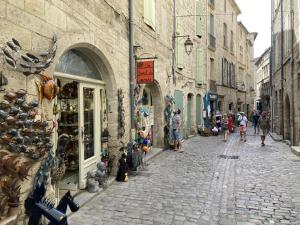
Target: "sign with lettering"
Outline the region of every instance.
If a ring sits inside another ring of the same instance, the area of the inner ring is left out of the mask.
[[[136,64],[136,74],[137,83],[140,84],[146,84],[153,83],[154,81],[154,60],[151,60],[147,61],[138,61]]]

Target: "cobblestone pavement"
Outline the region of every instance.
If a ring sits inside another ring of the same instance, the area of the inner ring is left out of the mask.
[[[247,142],[240,142],[238,134],[234,133],[230,137],[228,142],[224,143],[221,136],[213,137],[194,137],[184,143],[185,153],[166,151],[158,156],[137,176],[133,177],[126,183],[115,183],[83,207],[69,218],[69,225],[93,225],[158,225],[162,224],[169,225],[218,225],[288,224],[300,225],[300,159],[293,155],[287,145],[272,141],[270,137],[267,138],[266,147],[261,147],[259,136],[249,135]],[[220,157],[220,155],[229,156],[239,156],[239,159]]]

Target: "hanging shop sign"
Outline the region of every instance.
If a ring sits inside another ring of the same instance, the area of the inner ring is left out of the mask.
[[[154,82],[154,60],[148,60],[146,61],[138,61],[136,64],[136,71],[137,77],[136,77],[138,85],[139,84],[149,84]]]

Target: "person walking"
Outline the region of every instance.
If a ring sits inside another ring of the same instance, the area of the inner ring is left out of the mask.
[[[222,124],[222,128],[224,132],[224,137],[223,141],[226,142],[227,140],[227,138],[231,131],[232,127],[232,120],[230,114],[226,115],[225,113],[223,119]]]
[[[255,133],[259,134],[259,129],[257,125],[258,123],[258,121],[260,117],[259,113],[256,111],[254,111],[252,118],[253,125],[254,129],[254,134],[257,134]]]
[[[174,146],[174,151],[178,151],[176,150],[181,149],[180,139],[179,130],[180,132],[181,122],[181,118],[180,113],[181,115],[181,111],[179,108],[174,114],[172,119],[172,123],[173,135],[174,142],[175,148]],[[181,151],[182,153],[182,150]]]
[[[266,112],[264,111],[258,121],[258,125],[260,129],[261,142],[261,146],[265,147],[265,142],[266,136],[269,132],[270,128],[270,121],[269,117],[268,117]]]
[[[248,120],[244,113],[245,112],[240,112],[240,116],[238,118],[239,125],[240,131],[240,133],[241,141],[245,140],[243,141],[246,142],[246,131]]]

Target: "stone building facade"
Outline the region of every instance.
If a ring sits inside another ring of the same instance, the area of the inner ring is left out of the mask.
[[[213,1],[207,1],[207,5],[206,9],[207,13],[207,56],[206,60],[207,66],[207,72],[208,92],[217,94],[218,98],[210,100],[210,107],[211,109],[226,113],[229,111],[244,111],[249,115],[251,109],[253,109],[253,71],[250,63],[253,58],[253,46],[257,34],[249,32],[242,23],[237,20],[238,15],[240,15],[241,11],[235,1],[231,0],[225,0],[217,3]]]
[[[289,1],[273,0],[272,3],[272,27],[271,68],[271,76],[270,78],[272,90],[271,95],[273,121],[272,123],[273,131],[283,136],[284,139],[290,140],[292,145],[299,146],[300,134],[300,127],[299,123],[300,119],[299,102],[299,98],[298,100],[300,83],[299,74],[299,26],[299,2],[293,0]]]
[[[255,64],[257,66],[256,77],[255,75],[256,81],[255,79],[256,85],[256,100],[255,98],[256,104],[256,109],[260,111],[265,111],[270,112],[270,60],[270,48],[268,48],[257,60]]]
[[[57,48],[56,55],[46,73],[57,82],[59,93],[57,98],[51,101],[44,99],[39,107],[38,119],[57,124],[52,136],[54,144],[52,152],[54,156],[62,137],[72,137],[74,152],[68,156],[72,159],[67,166],[67,172],[60,183],[47,188],[47,196],[59,197],[60,190],[74,190],[86,188],[87,173],[96,169],[97,163],[104,157],[115,155],[118,160],[121,153],[118,148],[135,136],[130,126],[130,91],[128,22],[129,24],[128,1],[111,0],[107,1],[53,0],[0,0],[0,44],[3,48],[6,42],[15,37],[22,46],[22,51],[38,55],[48,49],[55,33],[57,37]],[[164,120],[165,96],[173,96],[175,100],[174,108],[180,108],[182,112],[182,136],[186,137],[195,134],[198,126],[203,126],[202,110],[203,100],[208,85],[206,81],[206,53],[205,48],[206,40],[204,20],[199,16],[195,16],[195,12],[204,13],[203,1],[176,1],[176,33],[173,37],[174,6],[172,1],[143,0],[133,2],[133,20],[134,52],[137,62],[145,58],[154,58],[154,82],[146,85],[136,85],[137,99],[136,109],[149,110],[151,121],[141,125],[151,130],[151,140],[154,147],[163,147],[164,127],[166,123]],[[8,81],[4,89],[12,91],[26,89],[28,98],[39,100],[40,93],[35,84],[40,81],[39,75],[25,76],[8,65],[5,61],[5,55],[1,53],[1,71]],[[29,181],[22,184],[20,200],[22,204],[18,209],[19,221],[23,220],[24,212],[23,202],[33,188],[33,181],[41,161],[35,163],[30,172]],[[186,54],[184,43],[188,37],[193,41],[193,50],[190,55]],[[172,74],[172,43],[175,39],[175,74]],[[115,159],[113,169],[118,165]]]

